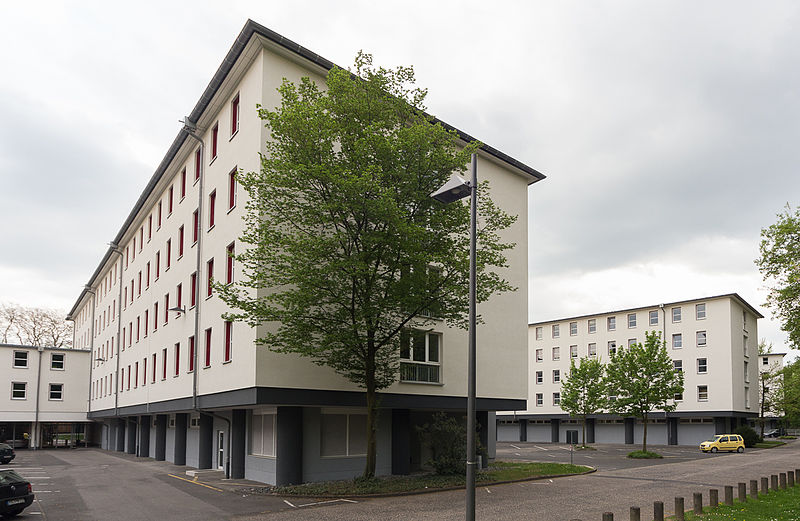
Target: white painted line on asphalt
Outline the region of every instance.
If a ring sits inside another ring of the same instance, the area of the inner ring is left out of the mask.
[[[288,505],[293,508],[298,508],[295,505],[288,501],[289,500],[284,499],[283,501]]]
[[[594,459],[594,457],[587,455],[584,456],[589,459]]]
[[[536,447],[538,449],[539,449],[543,451],[548,451],[548,449],[540,446],[533,446]]]
[[[554,458],[556,457],[556,455],[550,454],[548,454],[549,457]]]
[[[309,503],[308,504],[298,505],[298,508],[317,505],[327,504],[339,502],[342,502],[357,503],[357,501],[346,499],[334,499],[332,500]]]
[[[521,456],[521,454],[517,452],[517,453],[514,454],[517,456]]]
[[[518,450],[522,450],[522,448],[512,444],[510,444],[510,446]]]

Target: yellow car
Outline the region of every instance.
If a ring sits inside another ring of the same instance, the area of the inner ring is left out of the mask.
[[[712,439],[704,441],[700,444],[700,450],[704,452],[710,452],[715,453],[719,451],[727,451],[731,452],[735,451],[739,453],[744,452],[745,445],[742,436],[735,434],[718,434]]]

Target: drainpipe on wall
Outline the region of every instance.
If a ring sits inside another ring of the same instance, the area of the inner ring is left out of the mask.
[[[110,243],[114,253],[118,254],[119,270],[119,297],[118,299],[119,305],[117,309],[117,320],[118,324],[116,336],[116,352],[115,356],[116,360],[114,377],[112,382],[114,389],[115,402],[114,409],[114,416],[119,417],[119,399],[118,395],[120,386],[119,379],[120,364],[121,342],[122,313],[123,307],[123,270],[124,268],[122,260],[123,257],[121,249],[117,243]]]
[[[226,478],[230,478],[230,453],[232,425],[230,420],[211,411],[204,411],[199,408],[198,401],[198,383],[199,367],[198,363],[200,342],[200,307],[203,300],[200,296],[200,285],[202,269],[202,253],[203,224],[204,220],[203,210],[205,171],[204,165],[205,145],[203,139],[196,134],[199,130],[196,123],[185,117],[182,122],[184,126],[182,130],[190,137],[199,142],[200,152],[200,170],[198,192],[198,202],[197,211],[198,215],[197,224],[198,228],[197,233],[196,268],[197,275],[195,293],[196,297],[195,308],[194,336],[195,342],[193,357],[193,375],[192,406],[194,411],[202,414],[206,414],[224,421],[227,425],[227,433],[225,474]]]
[[[95,317],[95,304],[96,294],[94,290],[90,285],[85,285],[85,291],[91,295],[92,303],[92,313],[90,327],[90,344],[89,344],[91,356],[90,356],[89,387],[89,395],[88,412],[91,413],[92,401],[92,391],[93,367],[96,362],[95,357],[94,345],[95,345],[94,335],[95,331],[94,323]]]
[[[42,357],[44,349],[42,346],[38,346],[37,349],[39,355],[38,359],[36,392],[35,409],[35,415],[34,426],[32,436],[34,444],[33,450],[40,448],[41,433],[39,431],[40,388],[41,386],[41,373]]]

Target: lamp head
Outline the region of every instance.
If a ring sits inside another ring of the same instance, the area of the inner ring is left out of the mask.
[[[442,203],[448,204],[466,197],[470,195],[472,188],[469,182],[456,174],[452,174],[450,178],[442,187],[430,194],[430,197]]]

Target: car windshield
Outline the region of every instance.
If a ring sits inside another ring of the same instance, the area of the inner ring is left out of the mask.
[[[20,482],[25,481],[19,474],[12,470],[0,470],[0,485],[10,484],[11,483]]]
[[[0,443],[0,449],[10,449],[13,448],[9,445],[4,443]]]

